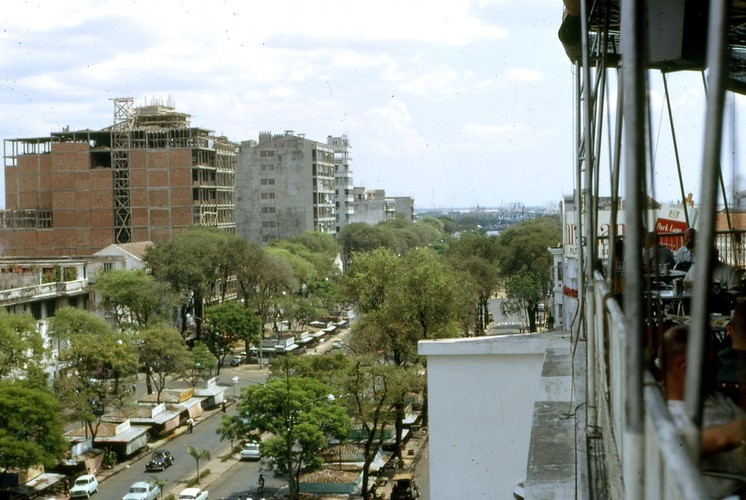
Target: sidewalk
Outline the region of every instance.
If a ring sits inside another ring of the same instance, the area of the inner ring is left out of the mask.
[[[162,439],[152,442],[138,454],[125,461],[119,463],[110,469],[101,469],[97,474],[98,482],[103,482],[108,478],[117,474],[121,471],[129,467],[133,461],[140,459],[144,455],[148,455],[177,437],[188,432],[187,426],[180,426],[170,434]],[[200,467],[201,471],[209,469],[211,473],[200,481],[199,487],[206,489],[215,480],[237,462],[231,459],[223,460],[222,457],[230,451],[230,443],[226,442],[217,452],[215,456],[209,461]],[[169,490],[163,490],[163,498],[171,494],[177,498],[182,489],[186,488],[186,482],[193,477],[189,477]],[[214,409],[205,412],[195,420],[195,425],[199,425],[206,420],[218,414],[222,413],[222,408],[219,406]],[[234,401],[227,401],[228,406],[234,404]]]

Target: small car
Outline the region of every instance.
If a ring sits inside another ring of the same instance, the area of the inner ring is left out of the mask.
[[[261,456],[260,445],[255,442],[246,442],[243,446],[240,452],[240,456],[242,460],[260,460]]]
[[[341,349],[342,347],[342,342],[338,340],[336,340],[332,342],[332,348],[337,349]]]
[[[235,356],[231,359],[230,364],[232,366],[240,366],[240,365],[245,363],[245,357],[243,356]]]
[[[156,484],[144,481],[139,481],[132,484],[128,493],[124,496],[122,500],[156,500],[159,496],[161,492],[161,488]]]
[[[202,490],[196,487],[190,487],[192,488],[187,488],[181,491],[178,498],[180,500],[208,500],[208,491]]]
[[[80,476],[76,479],[70,491],[70,498],[90,498],[90,496],[98,491],[98,482],[95,476],[90,474]]]
[[[151,458],[146,464],[146,471],[162,471],[174,463],[174,458],[170,451],[166,450],[158,450],[152,453]]]

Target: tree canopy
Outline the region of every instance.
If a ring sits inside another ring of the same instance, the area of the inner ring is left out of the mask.
[[[529,330],[533,332],[537,330],[536,320],[539,304],[544,301],[549,292],[551,284],[550,280],[551,256],[547,249],[556,245],[561,239],[561,224],[558,217],[544,217],[523,222],[504,231],[498,239],[498,258],[500,275],[505,279],[505,287],[507,299],[502,302],[501,307],[504,313],[513,312],[525,312],[529,325]]]
[[[60,409],[57,399],[48,390],[30,386],[22,381],[0,381],[0,470],[5,470],[12,467],[22,469],[41,464],[52,468],[68,449],[68,444],[63,435],[63,425],[60,415]]]

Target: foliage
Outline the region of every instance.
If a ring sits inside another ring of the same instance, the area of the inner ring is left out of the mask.
[[[443,262],[442,258],[426,248],[411,250],[400,258],[390,250],[379,249],[367,254],[355,254],[350,268],[345,278],[345,289],[351,301],[363,315],[353,327],[351,342],[355,350],[383,356],[384,360],[400,368],[411,366],[418,362],[417,345],[418,340],[460,336],[464,331],[464,325],[472,315],[475,286],[468,276],[455,270]],[[404,403],[403,398],[395,402],[397,451],[401,442],[404,413]]]
[[[199,449],[191,445],[184,445],[189,455],[193,457],[195,461],[197,470],[196,483],[198,484],[201,477],[200,473],[199,466],[200,461],[205,460],[210,460],[211,454],[209,450],[203,449]],[[206,470],[204,475],[206,476],[210,471]]]
[[[166,284],[157,281],[143,270],[114,270],[103,272],[97,275],[94,288],[101,300],[100,304],[115,321],[119,329],[125,329],[128,325],[133,324],[140,328],[145,328],[158,319],[163,317],[167,313],[169,306],[169,292]]]
[[[200,226],[194,226],[178,234],[171,239],[162,241],[148,248],[145,258],[155,278],[169,284],[181,303],[181,327],[182,335],[186,334],[188,313],[193,313],[196,325],[196,340],[200,341],[204,301],[209,298],[226,272],[224,262],[228,262],[225,249],[230,246],[230,235],[217,229]]]
[[[291,376],[287,371],[284,378],[274,378],[264,385],[251,386],[243,390],[238,406],[238,414],[247,424],[247,430],[255,430],[262,433],[268,432],[274,435],[262,443],[262,454],[272,458],[275,469],[282,474],[289,474],[289,482],[292,498],[300,473],[305,470],[313,470],[321,466],[321,459],[318,454],[328,443],[328,435],[342,439],[349,432],[349,420],[345,409],[336,401],[329,401],[326,396],[331,393],[331,388],[317,380],[305,377]]]
[[[246,352],[249,352],[249,344],[258,342],[261,329],[260,321],[253,312],[233,301],[229,301],[213,306],[206,307],[205,344],[212,354],[216,357],[218,372],[233,344],[240,340],[244,341],[246,346]]]
[[[187,367],[181,378],[187,381],[191,387],[195,387],[200,381],[209,379],[217,370],[217,363],[215,357],[204,343],[196,343],[191,351],[191,356],[187,363]]]
[[[488,315],[488,299],[498,287],[499,277],[497,262],[498,252],[498,241],[496,237],[483,235],[475,232],[467,232],[462,234],[460,238],[452,242],[446,253],[446,258],[450,265],[468,274],[474,282],[478,293],[477,312],[475,320],[474,329],[477,334],[483,334],[486,327]]]
[[[139,361],[144,366],[149,382],[155,387],[156,395],[156,402],[160,404],[160,397],[165,387],[167,381],[189,371],[192,365],[191,354],[179,332],[175,329],[160,325],[143,330],[138,333],[138,343]]]
[[[120,334],[115,334],[106,321],[86,311],[69,307],[65,307],[58,310],[49,323],[49,335],[68,344],[59,354],[59,362],[69,368],[69,375],[55,379],[55,390],[64,405],[63,412],[69,421],[83,421],[95,440],[101,416],[109,405],[121,406],[125,404],[124,395],[120,389],[121,383],[136,374],[139,363],[134,343]]]
[[[0,381],[0,471],[12,467],[23,469],[40,464],[52,468],[63,455],[69,446],[63,436],[63,428],[58,401],[48,390],[30,386],[22,381]]]
[[[41,364],[45,351],[43,338],[36,328],[36,322],[31,314],[10,314],[4,309],[0,309],[0,379],[6,377],[16,370],[22,370],[27,373],[33,369],[41,370]]]
[[[499,247],[498,259],[500,273],[506,280],[506,291],[507,299],[501,306],[504,313],[523,310],[527,317],[530,331],[536,332],[536,316],[539,305],[549,293],[551,284],[550,279],[551,257],[547,249],[561,240],[561,224],[558,217],[545,217],[523,222],[503,232],[498,239]]]
[[[419,222],[411,223],[403,219],[396,219],[373,225],[362,223],[347,224],[338,235],[339,244],[346,263],[356,254],[371,252],[380,248],[385,248],[397,254],[403,254],[413,249],[429,245],[444,239],[445,235],[438,226],[430,221],[423,223]]]

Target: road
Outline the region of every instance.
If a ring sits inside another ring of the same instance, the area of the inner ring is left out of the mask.
[[[221,456],[228,452],[230,445],[228,441],[221,442],[216,430],[221,421],[220,414],[213,417],[197,421],[193,434],[185,433],[181,434],[168,441],[162,448],[171,451],[175,458],[174,465],[161,472],[145,472],[145,464],[150,455],[144,455],[116,474],[106,479],[100,487],[101,497],[109,499],[122,498],[127,492],[131,484],[137,481],[155,479],[160,481],[164,492],[169,491],[180,484],[186,488],[185,482],[196,475],[196,462],[187,452],[185,446],[189,444],[199,449],[208,449],[214,458]],[[240,376],[235,388],[237,393],[242,388],[254,383],[262,383],[266,381],[267,371],[260,371],[256,365],[245,365],[240,367],[225,367],[221,369],[220,380],[223,385],[231,386],[233,375]],[[234,388],[230,387],[226,393],[227,396],[232,396]],[[228,414],[235,413],[235,406],[229,406]],[[200,468],[204,466],[205,461],[201,461]]]

